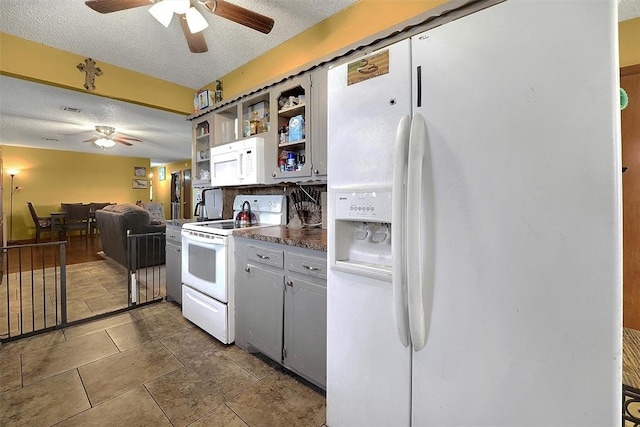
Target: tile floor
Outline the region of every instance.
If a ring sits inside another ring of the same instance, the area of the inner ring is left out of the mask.
[[[172,303],[164,301],[107,318],[0,345],[0,425],[5,426],[163,426],[220,426],[224,427],[269,426],[323,426],[325,421],[325,399],[323,391],[305,382],[267,359],[249,354],[233,345],[226,346],[206,334],[182,317],[180,308]]]
[[[48,268],[39,270],[27,270],[20,273],[9,273],[0,284],[0,293],[2,297],[9,295],[9,302],[0,304],[0,336],[6,337],[10,331],[11,336],[19,335],[21,331],[25,333],[53,326],[61,319],[60,310],[56,311],[56,306],[61,299],[60,290],[60,268]],[[72,322],[124,308],[128,306],[127,273],[126,269],[113,261],[107,260],[68,265],[66,269],[67,321]],[[165,265],[138,270],[137,275],[141,292],[138,296],[140,303],[164,297]],[[145,283],[149,284],[147,293]],[[32,283],[34,290],[31,294]]]

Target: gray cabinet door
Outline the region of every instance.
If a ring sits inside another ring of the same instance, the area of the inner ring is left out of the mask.
[[[243,305],[245,307],[244,314],[246,321],[246,339],[247,343],[281,364],[282,360],[283,324],[284,280],[284,275],[282,271],[275,271],[252,264],[248,264],[246,292],[243,292],[245,301]]]
[[[285,312],[285,365],[324,388],[326,384],[326,314],[327,296],[326,281],[295,274],[291,274],[286,277]]]
[[[181,246],[169,243],[166,243],[166,290],[167,300],[176,302],[182,305],[181,280],[182,256],[181,251]]]

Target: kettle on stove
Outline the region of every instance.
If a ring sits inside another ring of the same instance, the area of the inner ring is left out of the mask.
[[[257,224],[257,220],[255,214],[251,211],[251,207],[249,201],[245,201],[242,205],[242,210],[236,215],[235,222],[235,227],[245,227],[252,226]]]

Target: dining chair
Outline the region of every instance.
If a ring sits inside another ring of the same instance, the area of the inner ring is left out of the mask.
[[[90,202],[89,204],[90,208],[89,213],[90,213],[89,230],[89,234],[93,237],[98,231],[97,224],[95,216],[95,212],[100,209],[102,209],[106,206],[114,203],[106,202],[102,203],[96,202]]]
[[[40,236],[42,232],[49,232],[51,236],[52,227],[51,216],[43,217],[38,216],[31,202],[27,202],[34,224],[36,228],[36,235],[35,239],[37,244],[40,240]]]
[[[84,231],[85,236],[88,237],[90,214],[90,204],[74,203],[72,204],[61,204],[62,210],[67,213],[63,227],[67,236],[70,231],[79,230],[81,235]]]

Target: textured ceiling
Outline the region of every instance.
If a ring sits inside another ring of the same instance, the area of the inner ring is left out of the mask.
[[[210,25],[203,33],[209,49],[206,53],[194,54],[189,51],[178,19],[174,16],[168,28],[161,25],[148,11],[150,5],[106,14],[98,13],[84,5],[84,0],[0,0],[0,28],[3,32],[87,57],[196,89],[200,88],[282,43],[355,2],[354,0],[230,0],[234,4],[250,9],[274,19],[275,24],[271,33],[266,35],[207,12],[205,7],[191,0]]]
[[[0,142],[5,145],[12,145],[132,157],[150,158],[154,164],[173,162],[191,157],[191,123],[185,120],[185,116],[89,94],[0,75]],[[91,142],[82,142],[99,134],[95,133],[95,125],[107,125],[116,128],[116,134],[143,139],[142,143],[135,143],[130,147],[119,144],[112,148],[102,149]],[[63,111],[62,106],[78,108],[80,112]]]
[[[635,18],[640,16],[640,0],[619,0],[619,21],[623,21]]]
[[[271,34],[263,34],[207,12],[203,6],[192,1],[210,24],[203,32],[210,51],[195,55],[189,51],[179,23],[175,16],[167,29],[148,13],[149,5],[102,15],[85,6],[84,0],[0,0],[0,31],[66,51],[96,59],[97,63],[108,63],[189,87],[195,91],[350,5],[357,0],[229,0],[234,4],[254,10],[276,20]],[[0,144],[86,152],[100,152],[113,155],[150,158],[153,163],[163,163],[190,158],[191,126],[183,116],[91,95],[0,76]],[[131,147],[119,146],[104,151],[91,143],[81,142],[95,135],[94,125],[107,125],[145,142]],[[81,113],[69,113],[59,109],[64,105],[83,109]]]
[[[108,14],[97,13],[85,6],[83,0],[0,0],[0,30],[6,33],[121,67],[196,89],[200,88],[287,40],[318,22],[356,2],[352,0],[228,0],[233,3],[274,18],[275,24],[271,34],[265,35],[207,12],[201,5],[196,5],[210,25],[203,33],[210,51],[203,54],[194,54],[189,51],[178,21],[174,18],[166,29],[149,14],[147,6]],[[84,93],[71,91],[7,77],[0,76],[0,144],[149,158],[156,164],[191,158],[191,126],[183,116]],[[114,126],[118,131],[145,141],[130,147],[117,146],[103,151],[93,144],[81,142],[95,135],[94,125]],[[640,16],[640,0],[620,0],[619,5],[619,20],[626,20]],[[81,108],[81,113],[71,113],[60,110],[60,105]]]

